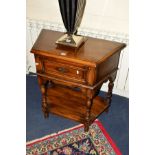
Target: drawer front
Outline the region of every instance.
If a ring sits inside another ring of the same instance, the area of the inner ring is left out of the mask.
[[[86,73],[86,69],[66,63],[63,62],[63,63],[52,61],[47,60],[43,60],[43,65],[44,71],[46,74],[50,74],[58,77],[64,79],[72,79],[74,81],[78,81],[85,82]]]

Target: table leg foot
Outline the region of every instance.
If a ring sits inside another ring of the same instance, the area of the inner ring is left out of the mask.
[[[88,132],[89,130],[89,124],[87,123],[85,124],[84,125],[84,132]]]
[[[48,113],[44,113],[44,118],[48,118],[49,117],[49,113],[47,112]]]

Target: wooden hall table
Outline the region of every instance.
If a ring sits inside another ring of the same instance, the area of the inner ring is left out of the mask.
[[[79,122],[84,124],[85,131],[88,131],[90,125],[102,112],[107,111],[110,105],[112,96],[112,91],[114,84],[118,67],[119,59],[121,50],[126,46],[124,43],[121,43],[88,37],[84,44],[76,50],[72,48],[56,46],[55,41],[61,37],[63,33],[50,30],[43,29],[40,34],[31,51],[35,56],[35,61],[38,79],[38,80],[42,95],[42,110],[44,114],[45,118],[49,116],[49,113],[53,113]],[[108,87],[108,91],[103,99],[99,96],[98,96],[100,89],[103,83],[109,81]]]

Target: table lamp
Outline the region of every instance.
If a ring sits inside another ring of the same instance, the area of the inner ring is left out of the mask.
[[[83,15],[86,3],[86,0],[58,0],[59,4],[59,6],[62,18],[65,28],[67,32],[60,38],[55,42],[59,45],[62,45],[69,46],[73,47],[78,48],[84,41],[85,40],[83,36],[77,35],[77,29],[79,28]]]

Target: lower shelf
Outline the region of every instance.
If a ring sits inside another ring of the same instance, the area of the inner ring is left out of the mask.
[[[58,86],[55,86],[55,87],[48,90],[47,95],[48,110],[52,113],[63,117],[68,118],[81,123],[85,123],[86,121],[86,99],[84,95],[83,95],[81,91],[77,91],[73,90]],[[101,113],[107,109],[109,105],[108,104],[104,99],[99,96],[97,96],[93,99],[93,103],[91,108],[91,112],[90,121],[94,121]]]

